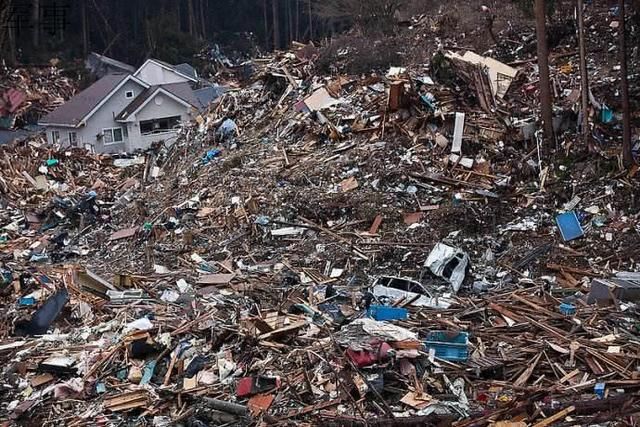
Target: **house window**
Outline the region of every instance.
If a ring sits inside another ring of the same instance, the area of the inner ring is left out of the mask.
[[[119,143],[123,142],[123,133],[122,128],[108,128],[103,130],[103,143],[106,145]]]
[[[125,97],[128,99],[130,99],[134,97],[134,92],[132,91],[126,91],[125,93]]]
[[[69,144],[74,147],[76,147],[78,144],[77,137],[77,133],[75,132],[69,132],[68,134]]]
[[[179,126],[181,120],[180,116],[174,116],[172,117],[162,118],[153,120],[141,121],[140,124],[140,130],[142,135],[146,135],[156,133],[160,133],[170,131],[174,129]]]
[[[60,139],[60,135],[59,131],[53,131],[51,132],[52,142],[53,144],[57,144],[58,143]]]

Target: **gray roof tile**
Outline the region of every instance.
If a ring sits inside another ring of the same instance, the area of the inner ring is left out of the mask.
[[[78,125],[83,118],[90,112],[125,79],[128,77],[128,74],[111,74],[105,76],[66,102],[43,118],[39,123],[46,124]]]

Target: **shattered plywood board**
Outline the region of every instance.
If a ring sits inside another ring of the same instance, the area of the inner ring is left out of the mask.
[[[128,411],[133,409],[146,407],[150,401],[149,393],[145,390],[137,390],[139,391],[126,392],[119,395],[107,398],[104,401],[104,407],[114,412]]]
[[[119,230],[111,234],[109,238],[110,241],[114,241],[132,237],[135,235],[138,229],[137,227],[132,227],[134,228],[130,228]]]
[[[486,67],[488,72],[489,78],[491,85],[492,93],[494,97],[503,98],[517,74],[518,70],[492,58],[479,55],[470,51],[466,51],[462,56],[454,52],[450,52],[445,55],[449,58],[459,60],[476,65],[482,65]]]
[[[234,278],[236,274],[210,274],[208,275],[203,275],[198,279],[197,283],[201,285],[225,285],[230,283]]]
[[[321,87],[315,91],[312,95],[304,99],[304,102],[309,109],[313,111],[317,111],[322,110],[341,103],[339,99],[334,98],[328,91],[325,87]]]

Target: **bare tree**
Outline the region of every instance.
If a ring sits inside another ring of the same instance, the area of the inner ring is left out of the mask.
[[[309,31],[309,36],[313,41],[314,35],[313,21],[312,4],[312,0],[308,0],[308,5]]]
[[[633,159],[631,141],[631,126],[630,128],[631,114],[629,100],[628,74],[627,65],[626,43],[625,24],[625,0],[619,0],[619,17],[620,21],[619,30],[619,43],[620,55],[622,96],[623,110],[623,145],[622,150],[624,166],[631,167],[633,163]]]
[[[544,129],[544,135],[548,143],[551,143],[553,139],[553,123],[552,102],[550,86],[548,55],[548,47],[546,37],[546,14],[545,9],[546,7],[545,0],[535,0],[535,8],[534,8],[536,23],[537,51],[540,81],[540,99]]]
[[[280,12],[279,7],[279,0],[272,0],[272,4],[273,26],[273,37],[274,49],[278,49],[281,48],[280,41],[280,33],[279,16]]]
[[[31,20],[32,18],[31,26],[32,24],[32,42],[33,46],[37,48],[39,46],[40,36],[40,0],[32,0],[31,8],[32,15]]]
[[[5,60],[8,64],[12,65],[16,62],[15,57],[15,49],[14,30],[11,24],[12,0],[5,0],[0,3],[0,57]]]
[[[586,60],[586,45],[584,33],[584,18],[583,14],[584,10],[583,0],[577,0],[577,13],[578,27],[579,49],[581,80],[582,108],[582,134],[585,147],[589,145],[589,136],[590,132],[589,123],[589,95],[588,76]]]
[[[83,56],[86,57],[89,52],[89,36],[88,27],[87,4],[83,0],[80,4],[81,8],[81,12],[80,13],[81,17],[82,39],[83,52]]]
[[[263,4],[262,3],[263,9],[264,33],[265,40],[265,46],[266,50],[269,50],[271,46],[270,41],[270,34],[268,22],[269,22],[268,16],[267,1],[268,0],[262,0]]]
[[[195,21],[195,12],[193,0],[188,0],[187,3],[188,24],[187,28],[190,35],[193,36],[196,34]]]

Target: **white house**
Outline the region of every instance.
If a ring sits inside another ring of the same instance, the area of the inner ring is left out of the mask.
[[[186,64],[175,66],[156,60],[150,59],[132,74],[108,74],[43,118],[39,124],[45,127],[48,143],[60,143],[65,146],[93,147],[96,152],[130,152],[140,149],[146,149],[154,142],[164,141],[170,144],[175,137],[180,123],[191,119],[197,110],[204,107],[191,86],[198,81],[195,71]]]

